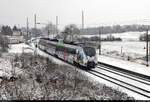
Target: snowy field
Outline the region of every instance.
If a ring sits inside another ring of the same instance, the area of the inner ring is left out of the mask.
[[[132,58],[136,58],[143,57],[146,55],[146,49],[143,48],[147,45],[146,44],[145,42],[136,42],[138,41],[130,42],[117,42],[113,41],[115,42],[102,42],[101,49],[102,47],[102,54],[104,54],[110,52],[110,53],[113,52],[117,52],[115,53],[120,54],[132,57]],[[122,48],[122,53],[121,51]]]
[[[132,61],[142,64],[146,64],[147,63],[143,60],[143,56],[144,58],[146,54],[146,42],[140,42],[139,39],[140,35],[146,33],[144,32],[124,32],[126,33],[122,33],[110,34],[116,37],[118,37],[122,38],[123,41],[119,41],[107,42],[101,42],[102,54],[103,55],[109,56],[110,57],[117,58],[125,60],[129,57],[133,60]],[[83,36],[86,37],[90,37],[95,36],[97,35],[82,35],[83,38]],[[102,38],[106,38],[108,34],[102,34]],[[99,51],[100,50],[97,50],[97,54]],[[97,36],[99,36],[98,34]]]
[[[122,52],[125,54],[127,54],[136,58],[144,56],[145,52],[145,49],[144,51],[143,47],[145,44],[144,42],[140,42],[134,41],[133,42],[129,41],[125,41],[123,42],[106,42],[102,43],[102,54],[106,54],[111,55],[111,57],[121,53],[120,50],[121,50],[121,46],[123,47]],[[138,72],[144,74],[149,75],[150,71],[147,67],[144,66],[137,63],[126,61],[124,61],[120,59],[113,58],[107,57],[103,55],[98,57],[99,59],[99,61],[114,65],[118,66],[122,66],[121,67],[129,70]],[[95,76],[91,75],[88,73],[81,70],[82,73],[89,77],[89,80],[98,82],[106,84],[106,85],[114,88],[126,93],[128,93],[128,95],[132,96],[136,99],[143,100],[144,98],[139,95],[125,89],[102,79],[100,79]],[[19,53],[21,54],[22,52],[27,53],[34,53],[34,51],[35,47],[33,43],[31,46],[30,46],[23,43],[21,44],[16,44],[10,45],[9,53]],[[0,66],[2,66],[1,69],[2,68],[0,73],[4,75],[6,75],[12,71],[10,63],[5,61],[1,61]],[[39,54],[43,56],[48,57],[55,62],[61,64],[67,64],[55,58],[50,56],[39,50],[37,50]],[[5,73],[2,70],[4,66],[3,66],[5,63],[6,67],[6,71],[7,71],[8,65],[10,69],[8,70],[9,72]],[[134,46],[134,43],[136,43],[136,46]],[[111,52],[110,54],[106,53],[108,52]],[[115,54],[113,53],[112,52],[115,52]],[[126,45],[126,47],[123,46]],[[23,50],[24,48],[24,52]]]
[[[144,34],[146,32],[125,32],[123,33],[112,33],[111,35],[115,37],[120,37],[120,38],[124,40],[122,41],[138,41],[139,38],[141,34]],[[89,38],[95,36],[99,36],[99,34],[94,34],[96,35],[81,35],[81,37],[88,37]],[[101,37],[104,38],[105,38],[109,35],[111,34],[101,34]]]
[[[30,46],[23,43],[19,43],[21,44],[15,44],[9,45],[10,49],[7,51],[10,53],[22,53],[23,52],[28,53],[32,53],[33,51],[33,50]]]
[[[81,73],[87,76],[88,76],[89,80],[93,82],[96,82],[106,84],[106,85],[118,90],[119,90],[126,93],[130,96],[132,96],[136,99],[143,99],[141,100],[145,99],[139,95],[134,93],[130,91],[125,89],[126,88],[119,87],[116,85],[104,80],[99,78],[84,71],[80,70],[79,70]],[[11,53],[20,53],[21,55],[23,46],[25,50],[26,48],[26,50],[23,51],[29,53],[34,53],[34,51],[33,51],[35,48],[34,44],[33,44],[30,46],[27,45],[22,43],[23,44],[18,44],[12,45],[10,50],[8,51]],[[124,61],[122,62],[119,60],[115,59],[111,59],[108,57],[104,56],[100,56],[99,59],[101,61],[106,62],[111,64],[111,63],[115,64],[116,62],[118,66],[119,64],[122,65],[123,63],[127,65],[131,64],[130,65],[130,68],[128,66],[128,69],[132,69],[131,68],[133,69],[134,72],[135,69],[132,68],[134,68],[136,67],[133,67],[137,65],[134,63],[130,63],[128,62],[124,63]],[[48,57],[53,61],[60,64],[65,65],[69,65],[65,63],[47,54],[46,54],[43,52],[37,49],[38,54],[42,55],[43,56]],[[7,65],[6,68],[8,68],[9,65],[9,68],[11,69],[7,70],[11,72],[12,71],[10,63],[8,63],[6,64],[6,61],[1,61],[4,63],[0,63],[2,64],[0,65],[4,67],[6,66],[3,66],[3,64]],[[142,73],[144,73],[144,71],[148,73],[148,71],[147,70],[143,70]],[[137,71],[141,72],[142,69],[141,67],[141,70],[137,69],[136,70]]]
[[[113,35],[115,37],[119,37],[123,40],[122,42],[118,41],[110,42],[102,42],[102,49],[110,51],[116,51],[121,52],[121,46],[122,48],[122,52],[125,53],[129,53],[127,54],[132,53],[133,53],[141,55],[145,55],[145,51],[144,46],[145,48],[146,44],[145,42],[140,42],[138,41],[141,34],[143,34],[146,32],[126,32],[124,33],[120,33],[110,34]],[[102,38],[106,38],[109,34],[102,34]],[[96,36],[96,35],[83,35],[81,36],[88,37]],[[97,37],[98,36],[100,35],[97,35]]]
[[[124,33],[120,33],[110,34],[113,35],[115,37],[119,37],[123,40],[122,42],[118,41],[110,42],[102,42],[102,54],[104,54],[110,52],[115,52],[113,53],[117,52],[115,53],[120,54],[128,56],[135,58],[137,58],[145,56],[146,52],[147,51],[143,48],[146,47],[146,43],[144,42],[140,42],[138,41],[141,34],[143,34],[146,32],[126,32]],[[94,35],[83,35],[81,36],[87,37],[96,36]],[[102,38],[106,38],[108,34],[102,34]],[[121,50],[122,48],[122,52],[121,54]],[[98,34],[97,36],[99,36]]]

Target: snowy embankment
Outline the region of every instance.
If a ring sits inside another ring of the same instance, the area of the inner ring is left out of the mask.
[[[10,49],[8,49],[8,52],[10,53],[4,53],[0,59],[0,76],[1,78],[5,78],[10,79],[13,75],[13,73],[17,73],[19,74],[23,72],[18,68],[16,66],[15,70],[12,66],[14,64],[13,61],[16,53],[17,54],[22,54],[23,52],[26,53],[33,53],[33,49],[29,46],[23,43],[19,44],[17,44],[9,45]]]
[[[142,100],[144,99],[145,101],[145,98],[135,93],[124,88],[120,87],[117,85],[107,81],[103,79],[101,79],[98,77],[88,73],[88,72],[83,71],[79,69],[75,69],[78,71],[88,78],[89,81],[96,84],[97,83],[101,83],[102,85],[102,83],[106,85],[107,86],[112,87],[112,88],[120,91],[126,93],[130,96],[134,97],[135,99]],[[64,63],[64,62],[57,59],[47,54],[42,51],[41,51],[38,49],[37,48],[38,54],[39,54],[43,56],[48,57],[53,61],[56,63],[59,63],[60,65],[64,65],[62,64],[66,65],[71,66],[71,65]],[[32,44],[32,47],[35,48],[34,44]],[[114,62],[116,62],[117,62],[117,60],[115,61],[115,60],[114,58]],[[98,59],[101,59],[101,56],[99,56],[100,58]],[[102,58],[105,59],[105,57]]]
[[[84,71],[76,69],[85,75],[89,77],[88,78],[90,81],[95,83],[95,81],[99,83],[103,83],[107,85],[108,86],[113,87],[113,88],[123,92],[127,93],[131,96],[132,96],[136,99],[142,99],[144,98],[137,96],[139,95],[136,95],[129,91],[123,88],[119,87],[118,86],[111,83],[105,80],[98,78],[97,77],[90,74]],[[8,51],[10,52],[17,53],[17,49],[18,51],[18,53],[22,53],[22,49],[24,46],[26,50],[23,51],[26,52],[34,53],[34,51],[30,49],[35,49],[35,47],[33,43],[31,46],[30,46],[23,44],[19,44],[17,45],[13,45],[13,47],[10,47],[14,49],[12,51],[12,49]],[[68,65],[67,64],[55,58],[50,56],[47,54],[46,54],[43,52],[37,49],[37,52],[41,55],[45,57],[49,57],[53,62],[58,63],[61,65],[66,65],[64,64]],[[116,59],[110,59],[104,56],[102,58],[101,56],[99,57],[100,61],[106,62],[105,61],[109,63],[110,62],[112,62],[112,60],[115,61],[112,63],[117,63],[121,66],[121,62],[120,64],[117,62],[120,61]],[[126,63],[126,65],[129,64],[131,64],[131,67],[133,63]],[[129,67],[128,67],[129,69],[131,68]],[[26,48],[27,46],[27,50]],[[9,68],[11,68],[10,66]],[[133,70],[135,70],[134,68]],[[102,59],[104,60],[101,60]],[[143,72],[144,74],[144,71]]]
[[[107,85],[98,83],[93,82],[93,79],[88,79],[90,78],[83,74],[79,74],[82,72],[86,72],[79,69],[75,69],[68,65],[66,66],[64,65],[65,63],[53,57],[48,55],[38,51],[41,51],[37,49],[38,53],[42,54],[43,56],[51,58],[52,59],[50,60],[46,59],[40,56],[34,57],[36,56],[32,56],[32,54],[24,54],[24,56],[20,55],[15,57],[13,60],[14,61],[13,66],[7,66],[10,68],[14,69],[19,68],[23,70],[23,73],[19,75],[15,81],[10,81],[4,80],[2,84],[1,83],[0,94],[0,99],[13,100],[22,100],[27,99],[31,100],[35,99],[42,100],[48,99],[63,100],[92,100],[129,100],[127,99],[133,100],[134,98],[128,96],[127,94],[123,93],[119,90],[114,89],[110,87],[107,87]],[[20,48],[21,49],[17,51],[19,51],[25,46],[22,43],[22,48],[19,44],[16,48]],[[51,60],[52,60],[57,63],[56,64],[52,63],[52,61]],[[15,75],[19,73],[17,72],[16,71]],[[59,65],[58,61],[60,61]],[[9,64],[7,65],[11,65],[13,64]]]
[[[0,77],[6,77],[10,78],[11,76],[11,70],[12,72],[11,68],[11,64],[9,60],[4,59],[0,58]],[[1,79],[0,78],[0,80],[1,80]]]
[[[11,48],[7,51],[10,53],[23,53],[21,52],[29,53],[33,53],[33,50],[30,46],[23,43],[19,44],[15,44],[9,45],[10,47]]]
[[[1,57],[0,60],[0,81],[1,83],[2,79],[11,80],[9,79],[14,78],[23,73],[23,72],[20,68],[16,67],[15,68],[13,67],[14,63],[14,57],[12,54],[11,57],[8,53],[7,56],[5,53],[5,56]],[[15,75],[14,77],[14,73],[18,73]]]

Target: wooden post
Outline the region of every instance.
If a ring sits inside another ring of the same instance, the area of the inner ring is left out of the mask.
[[[148,28],[146,31],[147,36],[146,37],[146,59],[147,65],[146,63],[147,68],[149,66],[148,61],[148,39],[149,41],[148,36]]]
[[[24,47],[22,47],[22,57],[24,54]]]
[[[121,55],[122,53],[122,45],[121,47]]]

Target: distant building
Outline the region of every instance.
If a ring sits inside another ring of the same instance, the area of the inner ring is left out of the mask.
[[[27,36],[27,32],[21,31],[13,31],[12,37],[13,36],[25,36],[23,37]]]
[[[20,31],[13,31],[12,37],[13,36],[22,36],[22,32]]]
[[[24,37],[22,36],[6,36],[8,39],[8,43],[11,44],[23,43],[24,41]]]
[[[11,44],[23,43],[25,41],[24,36],[27,34],[20,31],[13,31],[13,32],[12,36],[6,36],[8,39],[8,43]]]

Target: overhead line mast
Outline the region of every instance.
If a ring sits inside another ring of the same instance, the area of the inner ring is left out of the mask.
[[[28,16],[27,18],[27,23],[26,21],[27,27],[27,36],[26,34],[28,40],[29,34],[29,27]]]
[[[56,36],[58,36],[58,16],[56,16]]]
[[[84,28],[84,12],[82,10],[82,31]]]
[[[37,25],[36,20],[36,13],[34,16],[34,27],[36,30],[36,23]]]

